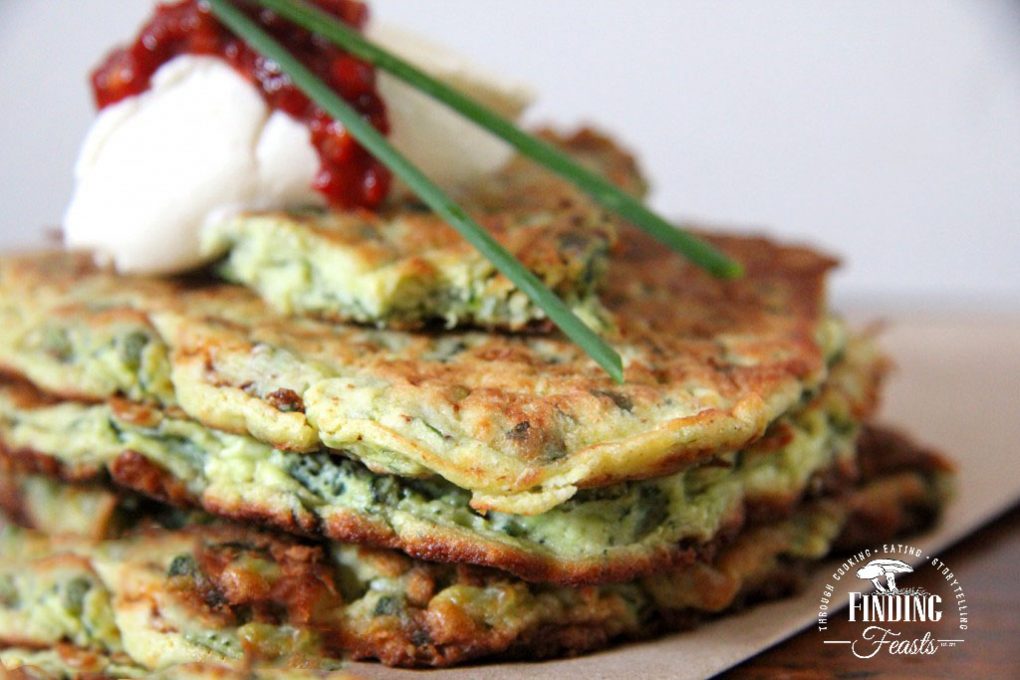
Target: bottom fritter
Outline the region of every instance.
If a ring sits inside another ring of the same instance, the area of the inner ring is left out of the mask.
[[[787,519],[750,526],[718,543],[697,562],[626,583],[571,587],[529,583],[489,568],[421,562],[395,551],[313,542],[170,509],[96,487],[76,487],[7,470],[0,491],[8,518],[37,528],[6,527],[0,541],[0,640],[7,648],[0,655],[5,664],[32,664],[55,676],[75,676],[87,658],[90,672],[120,678],[192,663],[194,672],[225,672],[222,667],[267,667],[267,678],[283,666],[319,672],[337,668],[343,658],[374,659],[397,666],[445,666],[475,659],[575,655],[620,641],[685,627],[753,602],[791,593],[808,567],[834,549],[845,550],[862,541],[877,542],[920,528],[932,521],[946,500],[952,470],[941,458],[885,431],[868,431],[861,452],[864,476],[853,490],[805,502]]]

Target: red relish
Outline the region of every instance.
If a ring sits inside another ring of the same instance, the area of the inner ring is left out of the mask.
[[[346,130],[293,85],[289,77],[224,27],[199,0],[185,0],[175,3],[158,5],[153,16],[142,28],[134,42],[111,52],[92,74],[91,80],[95,102],[100,109],[147,90],[155,70],[181,54],[219,56],[258,89],[269,107],[284,112],[307,125],[321,164],[313,185],[334,208],[375,208],[384,200],[391,184],[391,173],[356,142]],[[243,9],[382,133],[389,131],[385,107],[376,87],[374,68],[306,30],[289,23],[271,11],[241,4]],[[366,5],[356,0],[312,0],[316,5],[353,27],[361,29],[369,19]]]

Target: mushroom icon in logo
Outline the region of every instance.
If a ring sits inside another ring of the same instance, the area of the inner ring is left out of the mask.
[[[856,576],[862,580],[870,580],[879,593],[898,593],[895,580],[896,574],[913,573],[913,568],[908,564],[902,561],[893,559],[875,559],[857,571]],[[882,581],[883,576],[885,580],[884,585]]]

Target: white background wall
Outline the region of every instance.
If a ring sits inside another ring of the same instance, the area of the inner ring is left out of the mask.
[[[529,119],[566,125],[588,120],[613,131],[639,153],[655,186],[654,205],[671,215],[763,227],[783,236],[808,240],[842,254],[847,262],[836,286],[837,297],[850,302],[879,299],[907,304],[966,306],[1020,311],[1020,3],[1009,0],[826,2],[806,1],[730,2],[571,0],[376,0],[375,15],[437,38],[499,71],[532,84],[542,94]],[[92,114],[84,76],[111,43],[129,38],[150,7],[149,0],[0,0],[0,246],[39,243],[44,226],[57,224],[69,193],[73,157]]]

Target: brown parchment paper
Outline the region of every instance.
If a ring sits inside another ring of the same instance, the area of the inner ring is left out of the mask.
[[[941,525],[934,532],[905,541],[931,555],[939,552],[1020,501],[1020,313],[1010,318],[899,318],[882,333],[882,344],[898,364],[885,397],[882,420],[900,426],[954,458],[960,464],[958,494]],[[821,565],[801,597],[764,605],[691,631],[643,643],[628,644],[582,658],[544,662],[473,666],[450,670],[410,671],[385,668],[376,664],[352,663],[348,670],[366,679],[450,678],[540,678],[554,680],[617,678],[704,678],[725,670],[816,622],[820,594],[840,560]],[[841,602],[847,601],[845,591],[836,593]]]

